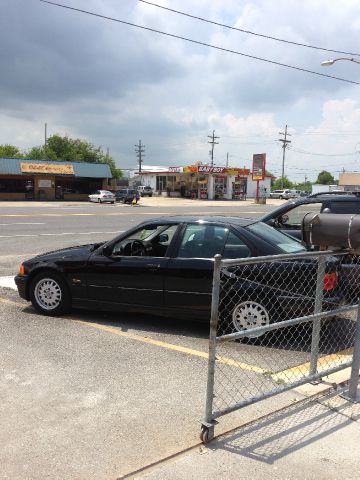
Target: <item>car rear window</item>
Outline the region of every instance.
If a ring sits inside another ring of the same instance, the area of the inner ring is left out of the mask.
[[[284,253],[293,253],[305,251],[306,249],[298,240],[280,232],[274,228],[262,222],[259,222],[246,227],[251,231],[269,243],[277,247]]]

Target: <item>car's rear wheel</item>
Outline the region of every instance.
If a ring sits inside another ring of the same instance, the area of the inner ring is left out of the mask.
[[[250,300],[245,300],[237,305],[235,307],[232,312],[231,317],[232,326],[235,331],[239,332],[243,332],[254,328],[266,326],[270,324],[270,315],[268,310],[266,306],[258,302],[248,299]],[[250,334],[246,337],[251,338],[255,338],[263,335],[262,331],[257,333]]]
[[[71,298],[69,290],[63,278],[57,273],[49,271],[44,271],[35,276],[30,285],[30,299],[35,309],[39,312],[45,315],[53,316],[65,313],[71,309]]]

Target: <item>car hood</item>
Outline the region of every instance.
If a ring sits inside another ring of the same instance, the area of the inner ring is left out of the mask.
[[[76,257],[78,259],[87,259],[92,253],[96,249],[104,243],[105,242],[99,243],[69,247],[48,252],[38,255],[30,260],[35,261],[48,260],[63,259],[72,257]]]

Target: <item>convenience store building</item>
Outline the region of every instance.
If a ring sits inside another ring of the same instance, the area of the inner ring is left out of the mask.
[[[16,159],[9,158],[0,158],[0,200],[87,200],[89,194],[99,189],[108,189],[108,180],[111,179],[111,173],[109,165],[81,162],[66,162],[42,160]]]
[[[138,171],[131,181],[132,185],[147,185],[152,187],[155,192],[173,197],[180,197],[206,199],[212,200],[213,199],[244,200],[248,197],[256,197],[257,182],[252,180],[252,175],[250,169],[242,168],[226,167],[202,165],[192,165],[181,167],[144,167],[140,174]],[[260,194],[263,196],[268,196],[270,192],[271,178],[270,176],[259,182]]]

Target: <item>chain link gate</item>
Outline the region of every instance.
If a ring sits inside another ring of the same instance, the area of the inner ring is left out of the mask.
[[[319,381],[322,377],[352,366],[349,394],[351,400],[356,401],[360,363],[360,311],[359,307],[360,285],[360,257],[351,255],[346,251],[321,251],[231,260],[222,260],[221,254],[215,256],[209,344],[208,376],[205,415],[201,429],[201,439],[205,444],[214,437],[214,428],[217,418],[245,406],[309,382]]]

